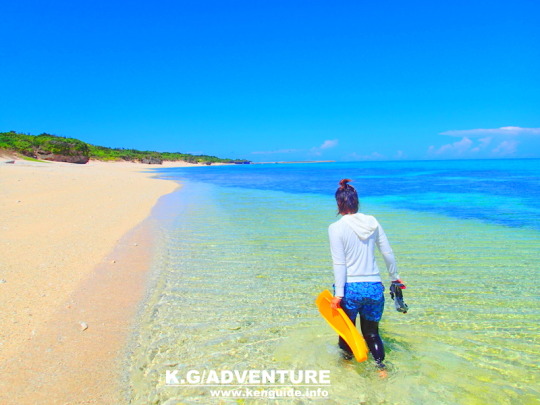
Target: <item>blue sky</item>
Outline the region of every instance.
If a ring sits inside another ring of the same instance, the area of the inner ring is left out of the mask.
[[[0,130],[38,134],[44,132],[73,137],[102,146],[199,153],[258,161],[323,160],[371,160],[540,157],[540,3],[534,0],[496,1],[334,1],[206,1],[38,1],[0,2],[0,92]]]

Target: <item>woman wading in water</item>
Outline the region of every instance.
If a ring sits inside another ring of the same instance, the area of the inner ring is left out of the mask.
[[[401,288],[405,288],[399,277],[393,253],[383,229],[375,217],[358,213],[359,202],[357,193],[354,187],[348,184],[351,180],[343,178],[335,195],[339,213],[343,217],[329,226],[329,235],[335,281],[334,285],[335,291],[331,304],[333,308],[341,307],[355,325],[356,319],[360,314],[360,325],[363,336],[372,355],[380,369],[385,369],[383,361],[385,357],[384,345],[379,335],[378,327],[384,308],[384,288],[375,259],[375,246],[377,246],[384,258],[388,272],[393,283]],[[343,351],[343,358],[352,359],[352,351],[346,342],[340,337],[339,346]]]

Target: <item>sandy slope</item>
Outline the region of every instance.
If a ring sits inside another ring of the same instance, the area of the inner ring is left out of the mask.
[[[17,160],[15,164],[6,164],[0,160],[0,403],[117,403],[115,382],[118,371],[115,362],[123,346],[136,305],[144,290],[145,271],[148,266],[148,229],[141,228],[124,235],[147,217],[160,196],[171,192],[179,185],[175,182],[152,179],[152,174],[142,171],[151,165],[91,162],[86,165],[55,163],[34,163]],[[78,321],[85,321],[90,327],[82,331]],[[120,240],[122,247],[114,251]]]

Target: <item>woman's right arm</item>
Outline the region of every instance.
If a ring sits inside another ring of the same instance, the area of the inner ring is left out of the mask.
[[[335,226],[329,226],[329,236],[330,246],[333,264],[334,277],[335,297],[344,297],[344,289],[347,277],[347,270],[344,246],[339,233]]]

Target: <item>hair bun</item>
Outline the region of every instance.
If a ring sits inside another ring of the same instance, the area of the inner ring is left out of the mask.
[[[352,181],[349,179],[342,179],[339,183],[341,189],[344,189],[348,187],[351,187],[348,183]]]

